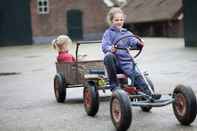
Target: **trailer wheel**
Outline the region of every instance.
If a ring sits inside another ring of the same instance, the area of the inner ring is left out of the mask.
[[[92,82],[88,82],[87,86],[84,88],[83,95],[83,101],[86,113],[90,116],[95,116],[98,111],[99,107],[99,94],[97,89],[95,83],[91,81]]]
[[[175,98],[175,102],[172,104],[174,113],[178,121],[183,125],[189,125],[195,120],[197,112],[197,104],[196,97],[192,89],[192,88],[184,86],[185,85],[178,85],[174,90],[173,94],[173,98]]]
[[[110,102],[110,111],[112,122],[115,127],[118,131],[123,131],[127,130],[130,126],[132,119],[132,110],[130,104],[130,100],[127,94],[122,90],[115,90],[117,91],[113,92]]]
[[[56,99],[57,102],[62,103],[65,101],[66,93],[66,88],[64,76],[63,74],[57,73],[54,78],[54,91]]]

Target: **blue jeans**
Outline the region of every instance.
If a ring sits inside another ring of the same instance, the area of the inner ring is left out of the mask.
[[[109,54],[108,52],[104,58],[104,64],[107,71],[110,85],[111,91],[116,90],[114,89],[119,88],[119,82],[118,82],[116,74],[122,73],[128,76],[131,80],[134,86],[141,89],[144,93],[149,94],[147,95],[151,94],[150,89],[149,91],[148,86],[145,81],[141,74],[135,69],[135,66],[134,62],[130,61],[122,61],[118,60],[116,56],[114,54],[109,52]]]

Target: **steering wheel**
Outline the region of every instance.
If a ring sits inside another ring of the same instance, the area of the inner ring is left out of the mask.
[[[116,49],[125,50],[129,51],[130,50],[137,50],[138,52],[132,57],[136,58],[141,54],[142,50],[142,47],[141,49],[131,48],[124,48],[118,47],[118,42],[122,40],[130,37],[134,37],[138,39],[138,40],[142,42],[142,40],[139,36],[135,35],[127,35],[120,37],[120,38],[113,43],[113,44]]]

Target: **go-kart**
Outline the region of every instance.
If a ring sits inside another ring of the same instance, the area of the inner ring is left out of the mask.
[[[164,95],[164,94],[158,99],[153,98],[155,90],[153,83],[148,76],[148,73],[142,72],[141,73],[148,87],[152,94],[148,95],[132,85],[132,87],[128,82],[128,78],[123,74],[117,74],[117,78],[119,79],[121,88],[114,91],[111,96],[110,103],[110,113],[112,122],[117,130],[122,131],[126,130],[129,128],[132,121],[132,107],[140,107],[144,112],[148,112],[154,107],[162,107],[171,104],[173,108],[174,114],[178,121],[183,125],[189,125],[195,120],[197,112],[197,104],[196,97],[192,89],[192,88],[182,85],[177,85],[174,90],[172,94]],[[86,111],[89,116],[95,116],[98,111],[99,107],[99,94],[98,90],[102,89],[104,91],[110,87],[107,76],[104,70],[91,70],[89,74],[86,75],[87,80],[85,85],[83,94],[84,102],[84,106]],[[132,36],[127,36],[117,40],[115,44],[117,49],[126,50],[133,50],[132,48],[128,49],[118,48],[118,42]],[[138,50],[134,57],[138,57],[143,50]],[[136,62],[134,67],[141,71],[138,66]],[[121,83],[123,81],[127,81],[126,85],[125,82]]]

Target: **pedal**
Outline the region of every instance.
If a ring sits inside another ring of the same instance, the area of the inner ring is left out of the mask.
[[[157,100],[161,98],[161,94],[155,94],[151,95],[154,100]]]

